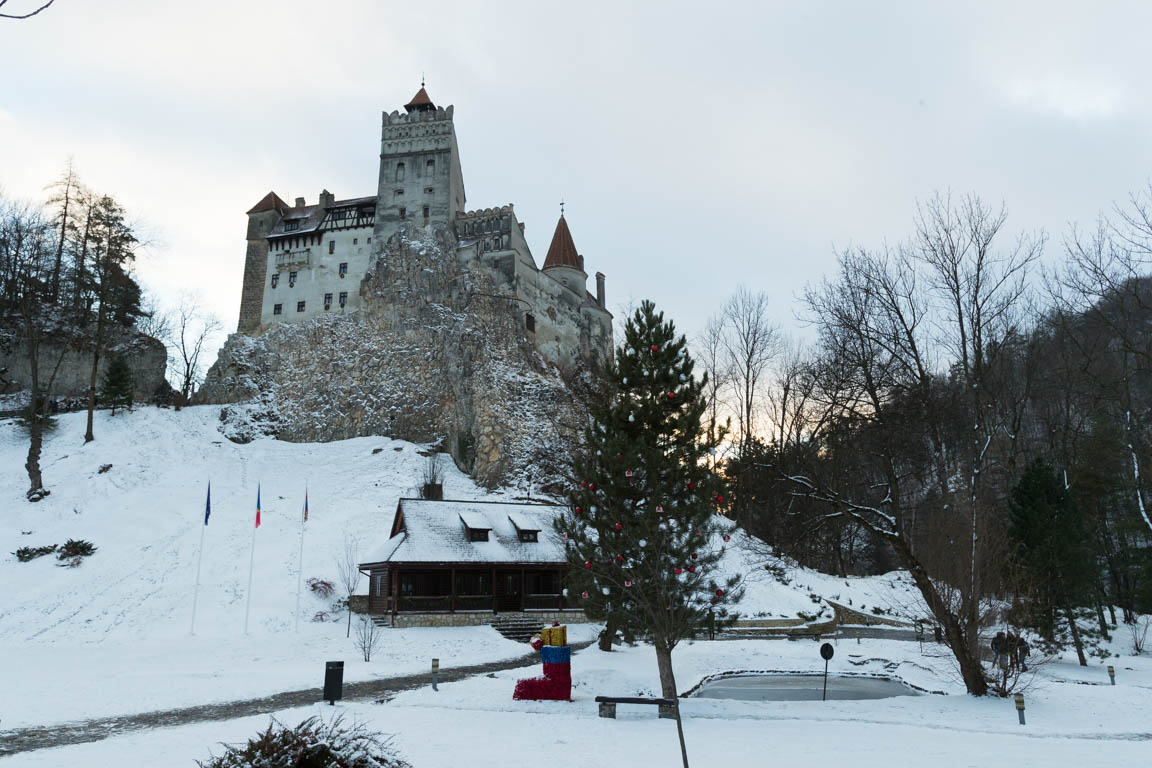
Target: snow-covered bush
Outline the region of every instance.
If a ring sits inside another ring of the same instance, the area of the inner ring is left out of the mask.
[[[328,599],[335,593],[335,585],[331,581],[313,577],[308,579],[306,582],[313,593],[322,598]]]
[[[13,553],[20,562],[27,562],[33,559],[55,552],[57,548],[57,544],[37,547],[21,547]]]
[[[57,559],[61,561],[77,561],[81,558],[92,555],[96,551],[96,547],[90,542],[86,540],[78,540],[68,539],[64,545],[60,546],[57,552]],[[75,562],[68,562],[67,565],[75,565]]]
[[[369,731],[362,724],[344,725],[340,716],[328,722],[312,716],[293,728],[288,728],[272,717],[267,729],[243,746],[226,746],[226,753],[196,764],[202,768],[264,768],[268,766],[306,766],[313,768],[410,768],[409,764],[400,758],[390,745],[390,739]]]

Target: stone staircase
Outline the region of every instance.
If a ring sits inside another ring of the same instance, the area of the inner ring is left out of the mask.
[[[541,618],[530,614],[515,613],[499,614],[490,624],[494,629],[506,638],[518,642],[528,642],[534,634],[538,633],[546,623]]]

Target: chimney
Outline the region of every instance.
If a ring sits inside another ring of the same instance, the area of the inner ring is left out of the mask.
[[[305,206],[305,197],[297,197],[295,200],[295,207],[301,208]]]
[[[596,278],[596,291],[597,303],[602,309],[606,309],[605,302],[605,275],[601,272],[597,272],[595,276]]]
[[[583,272],[585,271],[584,266],[584,258],[582,255],[578,254],[577,256],[580,270]]]
[[[334,204],[335,196],[326,189],[319,194],[319,205],[321,209],[326,209]]]

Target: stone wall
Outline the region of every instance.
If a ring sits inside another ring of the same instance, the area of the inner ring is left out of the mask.
[[[581,609],[564,611],[533,611],[495,614],[489,611],[446,613],[401,613],[394,616],[388,615],[392,626],[397,628],[416,627],[445,627],[491,625],[496,619],[512,617],[536,619],[542,628],[558,621],[563,624],[584,623],[590,621]]]
[[[163,343],[156,339],[131,330],[111,328],[108,346],[99,363],[97,386],[102,384],[104,372],[113,354],[120,353],[124,354],[133,372],[135,401],[140,402],[150,401],[164,381],[167,365],[167,350]],[[45,387],[56,368],[55,378],[49,394],[57,398],[86,398],[90,387],[92,362],[92,346],[81,340],[73,340],[57,337],[50,341],[40,343],[39,376],[41,387]],[[25,345],[20,344],[7,355],[0,346],[0,369],[8,368],[5,378],[10,382],[0,393],[7,394],[23,391],[30,386],[32,370]]]
[[[583,426],[570,391],[555,369],[547,365],[525,337],[519,316],[497,292],[489,272],[478,263],[464,264],[456,258],[456,241],[446,227],[428,229],[414,240],[404,233],[392,236],[360,287],[362,311],[300,323],[275,325],[257,338],[236,334],[228,339],[195,400],[201,403],[238,404],[221,413],[226,435],[242,440],[257,430],[290,441],[329,441],[376,434],[423,443],[441,442],[462,469],[486,486],[513,485],[536,487],[557,480],[567,469],[565,461]]]

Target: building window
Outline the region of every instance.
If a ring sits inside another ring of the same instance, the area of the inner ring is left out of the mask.
[[[468,528],[469,542],[485,542],[489,540],[489,531],[486,529],[480,529]]]
[[[423,218],[427,221],[430,214],[430,210],[429,206],[423,206],[422,212],[423,214]]]
[[[519,542],[538,542],[538,531],[524,530],[520,530],[518,533]]]
[[[271,279],[271,286],[274,290],[277,286],[279,281],[279,272],[272,274]]]
[[[434,194],[434,188],[432,187],[427,187],[423,190],[426,195],[430,195]]]
[[[273,311],[273,315],[282,315],[282,309],[283,305],[279,303],[274,304]]]
[[[333,294],[331,293],[324,293],[324,307],[325,311],[329,310],[331,306]]]
[[[369,245],[372,241],[372,238],[369,236],[366,240],[366,241]]]
[[[346,306],[348,296],[348,292],[344,291],[339,293],[339,304],[342,308]]]
[[[298,301],[296,311],[300,313],[305,311],[306,301]]]
[[[297,279],[297,271],[289,271],[289,283],[290,287],[293,287]]]
[[[399,210],[399,217],[402,219],[406,218],[406,208],[402,206]]]
[[[503,246],[502,236],[497,236],[494,240],[494,250],[501,250]]]
[[[353,241],[353,245],[359,244],[358,243],[358,238],[354,238]]]
[[[535,319],[533,314],[527,313],[525,316],[525,326],[527,331],[535,333]]]
[[[403,162],[399,162],[396,167],[395,176],[395,181],[399,182],[404,181],[405,177],[405,165]]]
[[[343,279],[346,275],[348,270],[348,262],[344,262],[339,264],[338,271],[339,277]]]
[[[300,220],[291,220],[285,221],[284,228],[284,232],[294,231],[298,229],[300,224]]]
[[[329,254],[333,254],[334,252],[335,247],[335,243],[334,239],[329,241],[329,246],[328,250]]]
[[[404,189],[395,189],[394,192],[394,197],[402,197],[404,193]]]
[[[435,175],[435,159],[429,159],[426,163],[426,176],[429,178],[433,178]]]

